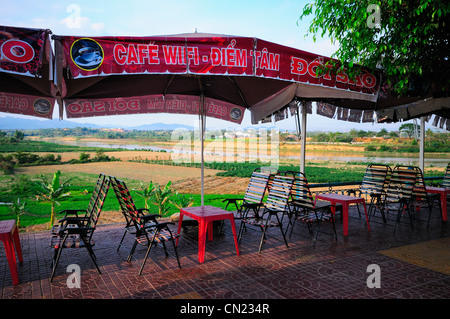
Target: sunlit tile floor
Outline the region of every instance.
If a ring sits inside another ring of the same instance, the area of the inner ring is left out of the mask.
[[[94,248],[102,274],[98,274],[85,249],[65,249],[53,282],[49,282],[51,272],[50,265],[53,253],[49,245],[49,232],[21,233],[20,237],[24,260],[18,267],[20,285],[13,285],[4,250],[0,248],[0,299],[188,299],[192,300],[223,299],[354,299],[450,299],[449,248],[449,237],[448,223],[442,223],[439,212],[435,209],[429,229],[424,221],[415,220],[413,229],[405,215],[394,235],[393,220],[384,225],[379,217],[372,218],[369,233],[362,218],[351,207],[348,236],[342,236],[342,223],[338,218],[336,225],[338,236],[337,242],[330,234],[320,233],[314,248],[312,238],[304,224],[296,223],[292,235],[288,237],[289,249],[285,246],[278,228],[270,228],[261,255],[258,251],[261,234],[259,229],[247,229],[239,246],[241,254],[237,256],[229,222],[225,223],[222,235],[215,229],[214,240],[206,243],[205,263],[199,264],[198,259],[197,230],[195,226],[183,229],[179,243],[178,251],[182,268],[178,268],[175,257],[166,258],[161,247],[153,250],[142,274],[137,274],[145,255],[144,246],[136,252],[131,262],[126,261],[134,237],[128,235],[123,246],[117,252],[117,247],[123,233],[123,224],[99,226],[94,234],[96,244]],[[81,267],[81,288],[68,288],[67,281],[72,272],[67,272],[67,268],[71,263]],[[321,230],[331,231],[330,225],[323,224]],[[236,220],[236,225],[239,230],[240,220]],[[171,245],[167,247],[172,254]]]

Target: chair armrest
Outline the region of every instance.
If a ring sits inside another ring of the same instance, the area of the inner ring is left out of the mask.
[[[58,222],[62,224],[79,224],[82,222],[88,221],[90,219],[87,217],[82,216],[84,217],[67,216],[69,217],[65,217],[59,220]]]
[[[167,228],[168,225],[174,225],[174,223],[172,222],[164,222],[162,223],[157,223],[145,226],[144,229],[149,230],[151,230],[153,228],[159,229],[160,230],[166,228]]]
[[[373,192],[369,194],[371,197],[381,198],[381,197],[383,194],[383,192]]]
[[[165,222],[161,223],[155,224],[156,227],[161,229],[162,228],[167,227],[167,225],[175,225],[175,223],[173,222]]]
[[[234,204],[237,210],[239,211],[240,209],[238,206],[237,201],[242,201],[245,199],[241,198],[230,198],[222,200],[222,202],[226,202],[225,209],[226,210],[230,204]]]
[[[69,235],[76,234],[84,234],[89,231],[92,231],[96,228],[90,227],[64,227],[59,230],[59,235],[62,236],[66,233],[71,234]]]
[[[157,222],[156,218],[161,217],[162,217],[161,215],[157,214],[148,214],[141,217],[141,219],[145,222],[152,221]]]
[[[72,215],[76,215],[78,218],[78,213],[81,212],[86,213],[86,210],[84,209],[68,209],[66,210],[65,210],[58,212],[58,215],[60,215],[64,214],[65,216]]]
[[[143,212],[149,212],[149,209],[143,208],[139,208],[141,209],[137,209],[138,212],[143,215],[142,219],[154,219],[158,217],[162,217],[161,215],[157,214],[146,214]]]
[[[427,195],[429,198],[438,199],[439,201],[440,197],[440,194],[436,193],[427,193]]]
[[[223,199],[222,202],[228,202],[228,204],[232,203],[236,203],[237,201],[241,201],[244,199],[242,198],[226,198],[228,199]]]

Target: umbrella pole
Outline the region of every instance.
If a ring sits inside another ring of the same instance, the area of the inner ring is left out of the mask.
[[[425,134],[425,117],[421,117],[420,121],[420,160],[419,162],[421,170],[424,172],[424,152]]]
[[[204,206],[204,138],[205,124],[204,99],[204,95],[202,92],[200,99],[201,108],[200,117],[200,126],[201,132],[200,136],[201,142],[201,206]]]
[[[306,149],[305,151],[306,145],[306,130],[307,112],[307,108],[306,103],[302,103],[302,115],[301,134],[301,155],[300,172],[304,174],[305,174],[305,155]]]

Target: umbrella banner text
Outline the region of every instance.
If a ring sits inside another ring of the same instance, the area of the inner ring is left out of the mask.
[[[255,38],[239,37],[205,37],[201,36],[190,38],[180,36],[158,37],[108,37],[84,38],[69,36],[71,37],[61,37],[66,61],[74,78],[97,76],[131,74],[179,74],[253,76],[331,87],[369,94],[376,94],[379,88],[380,76],[364,69],[355,78],[351,78],[343,71],[337,74],[326,72],[319,76],[316,68],[331,59],[311,53],[287,47]]]
[[[199,114],[200,110],[200,99],[198,96],[178,95],[149,95],[147,96],[141,96],[117,98],[87,99],[65,99],[65,106],[68,118],[76,118],[90,116],[98,116],[128,114],[155,113]],[[240,124],[243,118],[245,108],[241,107],[222,101],[205,97],[205,112],[206,116],[234,122]]]
[[[18,114],[29,115],[37,117],[47,118],[51,119],[55,102],[55,99],[51,98],[46,98],[39,96],[35,96],[2,92],[0,92],[0,112],[13,113]]]

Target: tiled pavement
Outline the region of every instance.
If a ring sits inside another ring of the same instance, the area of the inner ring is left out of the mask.
[[[406,261],[382,252],[393,248],[408,247],[412,244],[423,243],[428,245],[427,252],[433,245],[433,240],[443,240],[448,243],[449,234],[448,223],[442,223],[436,210],[428,230],[425,222],[416,221],[412,230],[406,215],[397,231],[393,233],[392,220],[387,226],[377,218],[371,220],[371,233],[366,230],[364,219],[360,219],[352,208],[348,236],[342,236],[342,223],[337,220],[338,241],[327,234],[321,233],[315,248],[305,225],[297,222],[287,249],[283,243],[278,229],[271,229],[261,254],[257,254],[261,231],[249,229],[245,234],[240,245],[240,256],[236,255],[231,229],[226,221],[223,234],[216,234],[212,242],[207,242],[204,264],[199,264],[197,258],[198,249],[196,227],[190,227],[182,232],[178,247],[182,268],[178,269],[175,258],[165,258],[162,248],[154,250],[146,264],[142,275],[137,275],[145,253],[144,248],[136,252],[132,262],[125,261],[133,238],[128,236],[123,248],[116,250],[123,231],[122,224],[99,226],[94,236],[96,243],[94,248],[102,274],[98,274],[84,249],[66,249],[61,259],[54,281],[49,283],[51,254],[48,232],[20,233],[24,262],[19,267],[20,285],[13,286],[4,250],[0,250],[0,299],[32,299],[179,299],[202,300],[219,299],[233,300],[238,299],[263,300],[306,299],[446,299],[450,297],[449,255],[447,249],[428,262],[434,263],[434,268],[413,263],[420,251],[415,249],[407,253]],[[71,273],[65,271],[70,263],[81,266],[81,288],[68,288],[67,279]],[[373,263],[380,267],[380,288],[368,288],[368,277],[374,274],[367,269]],[[241,221],[235,221],[238,228]]]

